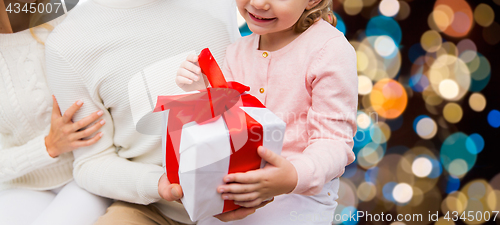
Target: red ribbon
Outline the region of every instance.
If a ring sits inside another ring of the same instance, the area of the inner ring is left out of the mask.
[[[222,116],[224,119],[229,130],[231,149],[232,153],[230,157],[230,162],[228,170],[228,174],[232,173],[243,172],[260,168],[261,160],[257,153],[257,147],[262,146],[263,132],[263,126],[239,108],[240,106],[265,108],[261,102],[253,96],[248,94],[242,94],[246,91],[249,91],[249,87],[237,82],[226,82],[220,69],[210,51],[206,48],[199,54],[199,64],[203,72],[207,77],[212,87],[205,90],[200,90],[200,93],[169,96],[159,96],[154,112],[158,112],[170,109],[168,117],[166,153],[166,164],[167,176],[171,183],[179,183],[179,177],[178,173],[179,165],[179,151],[182,128],[184,124],[195,121],[199,124],[212,122]],[[231,211],[241,207],[234,204],[233,200],[225,200],[223,212]],[[245,141],[243,146],[234,146],[234,143],[241,143],[242,139]]]

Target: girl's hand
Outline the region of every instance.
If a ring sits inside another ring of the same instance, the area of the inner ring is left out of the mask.
[[[273,198],[274,196],[289,193],[297,186],[298,176],[294,166],[287,160],[281,156],[260,146],[258,149],[258,154],[268,163],[264,168],[243,173],[239,173],[229,174],[224,177],[224,181],[226,185],[220,185],[217,191],[222,194],[222,198],[225,200],[234,200],[236,204],[248,208],[258,206],[263,202]]]
[[[54,158],[64,153],[72,151],[80,147],[88,146],[94,144],[104,135],[100,132],[93,137],[87,140],[81,140],[84,138],[88,137],[92,134],[97,131],[106,123],[103,119],[93,125],[82,130],[80,130],[94,122],[104,114],[101,110],[92,114],[75,123],[71,120],[76,111],[80,109],[83,104],[82,100],[75,102],[62,116],[57,102],[53,95],[53,107],[51,121],[51,126],[49,134],[45,138],[46,149],[50,156]]]
[[[191,54],[185,59],[187,60],[183,62],[178,70],[176,78],[176,82],[179,87],[185,91],[192,91],[204,89],[207,87],[207,82],[205,81],[205,77],[202,73],[198,63],[198,55]]]

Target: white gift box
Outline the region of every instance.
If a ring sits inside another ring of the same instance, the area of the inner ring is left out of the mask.
[[[286,123],[266,108],[254,107],[246,107],[237,105],[242,111],[262,126],[261,140],[243,139],[235,140],[231,139],[229,129],[223,117],[220,117],[214,121],[207,123],[199,124],[194,121],[183,125],[181,132],[181,138],[179,147],[178,174],[179,182],[184,191],[184,196],[181,200],[192,221],[195,221],[224,212],[225,205],[229,201],[224,201],[221,196],[217,191],[217,187],[224,184],[223,177],[228,174],[229,170],[232,151],[231,141],[234,149],[241,147],[247,142],[260,141],[264,147],[280,155],[284,138]],[[167,135],[168,119],[169,109],[164,112],[165,122],[163,132],[163,149],[167,149],[166,139]],[[266,163],[260,159],[260,167],[261,169]],[[164,164],[172,160],[165,158]],[[256,148],[251,150],[256,152]]]

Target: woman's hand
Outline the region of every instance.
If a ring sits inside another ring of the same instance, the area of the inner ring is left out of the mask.
[[[213,216],[223,222],[227,222],[231,221],[244,219],[246,217],[254,213],[258,209],[274,201],[274,197],[271,200],[263,202],[259,205],[254,207],[248,208],[242,207],[235,210]]]
[[[260,146],[258,149],[258,153],[260,157],[269,163],[264,168],[242,173],[227,174],[224,178],[226,185],[222,185],[216,190],[223,195],[221,196],[225,200],[234,200],[237,205],[249,208],[258,206],[275,196],[292,192],[297,185],[298,177],[297,173],[293,164],[281,156]]]
[[[180,199],[183,197],[183,193],[182,188],[179,184],[171,184],[168,179],[167,175],[164,173],[160,178],[158,184],[158,192],[161,198],[166,200],[169,201],[176,201],[180,203],[181,203]]]
[[[104,114],[102,110],[91,114],[77,122],[73,123],[72,118],[76,111],[80,109],[83,104],[82,100],[75,102],[62,116],[57,102],[53,95],[53,107],[51,119],[51,126],[49,134],[45,138],[46,149],[50,156],[54,158],[64,153],[73,151],[78,148],[91,145],[97,142],[102,136],[102,132],[100,132],[90,139],[82,140],[100,129],[105,124],[105,120],[101,120],[93,125],[84,129],[83,128],[94,122]]]
[[[185,59],[187,60],[183,62],[178,70],[176,78],[176,83],[179,87],[185,91],[192,91],[204,89],[206,88],[208,83],[205,77],[202,73],[198,63],[198,55],[191,54]]]

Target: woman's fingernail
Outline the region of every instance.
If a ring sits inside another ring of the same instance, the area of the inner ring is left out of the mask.
[[[103,135],[103,133],[101,132],[98,134],[101,138]]]
[[[223,197],[224,200],[228,200],[229,198],[229,196],[225,195]]]
[[[219,193],[222,193],[226,191],[222,188],[220,188],[219,191]]]
[[[97,112],[98,117],[99,116],[103,115],[103,111],[101,110]]]
[[[180,194],[178,192],[175,188],[172,188],[171,191],[172,196],[175,198],[180,198]]]
[[[104,125],[106,123],[105,120],[101,120],[100,123],[102,125]]]
[[[83,101],[79,100],[75,103],[79,106],[83,105]]]
[[[225,178],[225,182],[230,182],[231,179],[229,178]]]

